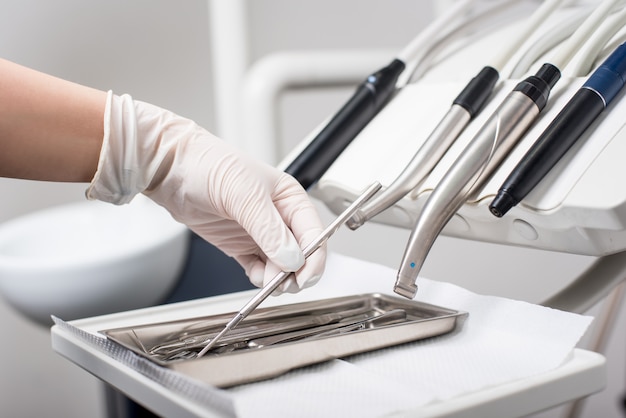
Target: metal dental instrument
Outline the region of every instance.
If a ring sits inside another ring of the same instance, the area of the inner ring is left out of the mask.
[[[381,313],[377,313],[364,319],[353,320],[346,323],[337,323],[320,327],[274,335],[252,340],[247,343],[248,347],[258,348],[285,342],[303,339],[319,338],[362,329],[391,324],[406,320],[407,314],[405,310],[401,309],[395,309],[390,311]]]
[[[468,85],[454,101],[452,106],[401,173],[388,188],[362,208],[348,221],[347,226],[354,230],[378,214],[391,206],[420,184],[429,174],[487,99],[491,92],[498,78],[498,71],[490,67],[485,67]]]
[[[555,64],[545,63],[535,75],[527,78],[518,84],[504,100],[460,155],[428,198],[411,234],[400,265],[394,290],[398,294],[408,298],[413,298],[417,291],[417,277],[434,242],[447,223],[467,199],[471,192],[479,189],[494,171],[510,150],[523,135],[545,106],[551,89],[560,77],[560,67],[564,67],[571,59],[582,43],[600,24],[619,0],[605,0],[567,41],[552,60]]]
[[[347,224],[349,228],[356,229],[372,218],[393,205],[424,181],[438,163],[449,148],[470,122],[479,112],[491,94],[499,77],[499,72],[511,57],[546,18],[561,4],[564,0],[547,0],[534,12],[524,29],[518,36],[470,81],[452,103],[451,107],[415,154],[409,163],[393,182],[389,186],[359,209]]]
[[[454,32],[455,21],[463,18],[468,9],[474,4],[476,0],[460,0],[443,15],[433,22],[417,36],[386,66],[368,76],[358,87],[350,98],[328,122],[303,150],[290,163],[284,170],[298,180],[306,190],[317,182],[330,166],[359,133],[388,102],[397,90],[397,85],[403,85],[402,75],[406,75],[405,79],[409,78],[414,66],[428,54],[434,43],[448,32]]]
[[[395,94],[407,84],[421,77],[429,66],[430,58],[459,38],[469,33],[475,33],[487,21],[494,20],[519,0],[511,0],[496,2],[492,7],[477,13],[469,13],[477,1],[473,0],[458,0],[405,47],[391,63],[366,78],[358,87],[350,98],[288,165],[284,170],[298,180],[305,190],[314,185],[361,131],[393,98]],[[563,0],[546,0],[550,4]]]
[[[296,318],[282,321],[277,319],[271,323],[258,324],[240,327],[236,336],[225,336],[220,339],[220,345],[226,344],[244,339],[252,339],[263,338],[267,336],[308,329],[313,329],[325,326],[329,324],[335,324],[343,321],[347,318],[356,318],[365,319],[371,310],[369,307],[359,307],[359,308],[341,312],[331,312],[321,315],[313,315],[297,316]],[[197,335],[162,342],[148,351],[151,354],[169,356],[177,352],[197,348],[203,348],[218,332],[207,333],[205,332]]]
[[[244,333],[240,332],[221,338],[218,344],[211,349],[211,354],[221,354],[241,349],[265,347],[279,343],[306,340],[314,338],[340,334],[348,332],[387,325],[405,321],[407,317],[406,311],[402,309],[396,309],[385,312],[379,312],[368,307],[367,311],[358,315],[349,316],[337,321],[332,321],[316,326],[297,328],[291,331],[280,330],[280,324],[275,332],[271,333],[262,332],[258,333]],[[177,348],[161,350],[149,353],[163,361],[168,361],[195,358],[197,353],[196,348],[202,348],[208,339],[205,339],[195,345],[181,346]],[[345,313],[331,313],[342,317]]]
[[[225,326],[198,354],[197,358],[201,357],[213,347],[221,337],[234,328],[256,308],[260,304],[276,290],[280,284],[293,273],[281,271],[251,299],[244,305],[241,309]],[[327,227],[315,240],[305,247],[303,252],[306,259],[328,240],[339,228],[343,224],[347,221],[360,206],[374,195],[381,187],[380,183],[376,182],[371,185],[331,223]]]
[[[472,190],[479,187],[482,183],[497,166],[516,142],[525,132],[546,104],[550,89],[560,77],[560,71],[550,64],[545,64],[536,76],[530,77],[518,84],[502,103],[464,150],[433,191],[426,202],[409,239],[398,273],[394,291],[399,294],[408,298],[413,298],[417,292],[416,279],[430,249],[443,228],[454,214],[463,204]]]

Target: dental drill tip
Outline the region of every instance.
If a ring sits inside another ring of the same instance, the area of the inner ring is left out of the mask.
[[[414,278],[410,278],[410,280],[402,279],[399,275],[394,286],[394,292],[400,295],[409,299],[413,299],[417,293],[418,287],[414,282]]]
[[[364,215],[362,211],[358,210],[346,221],[346,225],[349,229],[354,230],[358,229],[358,228],[364,224],[366,220],[363,215]]]

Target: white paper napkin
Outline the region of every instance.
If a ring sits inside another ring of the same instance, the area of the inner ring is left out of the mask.
[[[302,417],[337,416],[375,417],[429,404],[551,370],[563,363],[591,323],[593,318],[499,297],[478,295],[454,285],[419,278],[417,300],[453,309],[467,311],[470,315],[459,332],[337,360],[297,370],[271,380],[233,388],[226,391],[233,397],[238,416],[245,417],[295,416]],[[392,294],[396,271],[387,267],[331,253],[323,280],[312,288],[295,295],[282,295],[271,300],[271,304],[284,304],[316,299],[375,292]]]

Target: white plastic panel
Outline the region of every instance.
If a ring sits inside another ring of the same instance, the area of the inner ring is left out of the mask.
[[[622,187],[622,179],[626,178],[626,166],[622,161],[626,151],[626,133],[625,126],[626,102],[623,91],[599,117],[560,162],[531,194],[502,218],[495,218],[489,211],[488,206],[503,181],[527,150],[581,85],[586,77],[573,78],[564,76],[554,88],[547,107],[500,168],[477,196],[463,206],[445,228],[442,234],[455,237],[585,255],[598,256],[616,253],[626,249],[626,187]],[[448,83],[443,76],[428,77],[403,89],[359,135],[331,167],[313,189],[312,194],[324,202],[334,212],[338,213],[368,185],[376,179],[386,186],[399,174],[447,110],[458,93],[480,67],[473,62],[466,66],[460,65],[465,58],[454,57],[441,65],[441,73],[450,75]],[[500,82],[491,100],[451,148],[424,183],[394,206],[370,221],[411,229],[429,194],[465,146],[519,80],[505,80]],[[507,35],[506,29],[464,48],[459,54],[465,57],[474,52],[477,56],[493,50],[494,40]]]

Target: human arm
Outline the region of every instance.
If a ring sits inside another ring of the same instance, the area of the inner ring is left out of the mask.
[[[292,177],[268,165],[247,156],[189,120],[150,104],[81,86],[3,61],[0,67],[1,88],[0,96],[0,176],[41,180],[90,182],[88,197],[116,204],[128,203],[137,193],[144,193],[168,210],[173,217],[238,261],[256,286],[261,286],[279,270],[297,271],[296,280],[289,280],[281,290],[290,291],[313,284],[322,274],[325,261],[324,247],[309,258],[305,266],[301,249],[323,230],[318,215],[306,193]]]
[[[0,58],[0,176],[36,180],[78,182],[89,182],[95,173],[103,137],[103,118],[106,96],[104,92],[67,81],[30,69]]]

